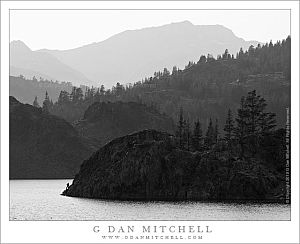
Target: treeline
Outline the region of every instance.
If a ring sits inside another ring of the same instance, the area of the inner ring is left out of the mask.
[[[45,97],[46,90],[53,101],[57,101],[60,91],[64,90],[71,93],[73,87],[72,83],[68,82],[61,82],[49,80],[41,78],[36,78],[35,76],[31,79],[27,79],[21,75],[19,77],[9,76],[10,90],[10,95],[15,97],[19,100],[24,103],[28,103],[32,104],[33,98],[37,97],[38,104],[42,104]]]
[[[216,153],[226,151],[230,157],[248,157],[260,159],[275,166],[279,171],[284,167],[285,161],[286,144],[285,137],[285,129],[276,129],[275,113],[267,112],[267,104],[264,98],[256,94],[255,89],[241,98],[240,105],[236,113],[235,119],[230,108],[227,113],[226,122],[223,128],[223,136],[221,136],[217,118],[214,124],[211,118],[205,134],[203,133],[201,124],[198,119],[191,127],[189,120],[184,118],[182,108],[181,110],[177,125],[176,137],[179,148],[190,151],[207,151]]]
[[[263,45],[258,44],[256,48],[252,45],[245,51],[241,48],[239,52],[235,55],[229,53],[227,48],[223,53],[215,58],[209,54],[207,56],[201,55],[201,56],[197,63],[191,61],[186,65],[184,70],[180,70],[175,65],[170,73],[166,68],[163,71],[155,72],[153,77],[146,78],[136,85],[144,83],[156,83],[157,80],[160,80],[159,85],[163,82],[166,88],[170,85],[176,88],[186,90],[193,89],[196,81],[199,83],[214,83],[219,84],[237,80],[244,81],[247,77],[247,75],[272,73],[277,72],[282,72],[285,77],[289,80],[290,79],[291,57],[291,39],[289,35],[285,40],[278,41],[274,45],[271,40],[270,42]]]
[[[156,72],[153,77],[146,78],[139,83],[134,84],[133,89],[129,92],[136,95],[141,94],[140,98],[148,104],[156,101],[162,111],[170,115],[175,119],[178,115],[178,108],[181,107],[190,114],[193,120],[196,120],[198,111],[202,112],[204,118],[203,123],[209,118],[220,114],[222,118],[225,116],[224,111],[231,107],[237,107],[241,95],[246,95],[248,91],[255,89],[269,101],[270,107],[278,116],[279,124],[283,124],[283,119],[282,109],[290,104],[290,91],[291,39],[289,36],[287,39],[275,44],[271,42],[264,45],[259,45],[256,47],[251,46],[245,51],[241,49],[236,55],[229,54],[227,49],[215,59],[211,54],[206,56],[202,55],[197,63],[190,62],[183,71],[174,66],[171,72],[165,69],[161,72]]]
[[[255,48],[252,44],[246,52],[241,49],[239,53],[237,53],[236,58],[238,62],[239,69],[242,70],[241,75],[255,74],[264,73],[272,73],[276,72],[281,71],[288,80],[290,80],[291,76],[291,39],[289,35],[285,40],[278,41],[274,44],[271,42],[261,46],[260,44]]]
[[[229,54],[227,50],[216,58],[211,55],[206,56],[202,55],[197,63],[190,62],[183,71],[174,66],[171,72],[166,68],[162,71],[155,72],[153,77],[146,78],[133,84],[129,84],[125,86],[118,83],[110,89],[107,89],[103,86],[96,88],[75,88],[71,91],[62,91],[58,97],[58,101],[50,105],[49,111],[54,114],[62,117],[71,122],[80,118],[88,106],[95,102],[116,101],[130,102],[131,101],[145,104],[149,106],[155,107],[162,113],[164,113],[176,120],[179,114],[178,113],[180,106],[188,114],[191,121],[196,121],[199,116],[199,112],[201,112],[201,117],[200,122],[206,126],[208,125],[210,117],[220,117],[219,124],[223,125],[225,121],[226,112],[228,108],[237,109],[241,95],[246,95],[248,91],[255,89],[259,94],[264,96],[269,102],[269,109],[277,114],[278,125],[282,126],[285,121],[285,107],[290,107],[290,46],[291,40],[289,36],[287,39],[275,44],[271,42],[264,45],[255,47],[251,46],[245,51],[241,49],[236,55]]]
[[[54,103],[46,90],[44,98],[42,105],[39,104],[37,96],[36,95],[32,103],[36,107],[40,107],[46,112],[56,115],[65,119],[69,122],[73,122],[81,118],[86,110],[89,106],[96,102],[107,102],[124,101],[124,99],[120,99],[121,94],[126,90],[131,89],[128,87],[124,88],[119,82],[111,89],[105,90],[103,85],[99,88],[91,87],[93,88],[86,87],[83,89],[79,87],[73,87],[71,93],[64,90],[61,91],[56,102]],[[153,102],[152,106],[148,106],[149,108],[157,110]],[[136,101],[136,99],[125,99],[125,101]],[[141,103],[139,99],[137,100]]]

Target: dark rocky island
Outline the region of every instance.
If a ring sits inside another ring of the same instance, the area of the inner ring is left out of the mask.
[[[217,153],[213,150],[198,152],[189,151],[178,147],[174,136],[153,130],[146,130],[115,139],[98,150],[89,159],[84,161],[71,186],[61,194],[74,197],[127,200],[163,200],[172,201],[189,200],[212,201],[248,201],[283,202],[285,195],[284,179],[283,175],[274,169],[269,167],[263,162],[256,159],[247,158],[230,157],[226,151]]]
[[[28,179],[59,178],[72,178],[77,171],[83,160],[90,156],[92,152],[96,150],[96,142],[86,138],[80,137],[75,129],[65,120],[53,115],[51,115],[40,108],[34,107],[28,104],[22,104],[13,97],[9,97],[10,110],[9,115],[9,134],[10,144],[9,151],[10,179]]]

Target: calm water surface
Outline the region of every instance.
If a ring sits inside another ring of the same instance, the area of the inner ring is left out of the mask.
[[[68,182],[71,184],[73,180],[10,180],[10,219],[13,220],[290,220],[290,206],[278,204],[238,204],[187,202],[172,203],[168,202],[142,202],[120,201],[113,201],[89,199],[77,198],[61,196],[60,194]]]

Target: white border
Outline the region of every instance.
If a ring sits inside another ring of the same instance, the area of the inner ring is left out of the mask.
[[[139,2],[135,1],[129,2],[122,1],[118,2],[49,2],[1,1],[1,243],[79,243],[94,243],[107,242],[100,239],[98,234],[93,233],[92,229],[96,224],[104,228],[108,225],[134,225],[138,226],[145,225],[179,225],[209,225],[214,232],[203,236],[203,241],[197,240],[193,242],[216,243],[240,243],[244,242],[253,243],[299,243],[299,128],[299,1],[255,1],[239,2],[235,1],[227,2],[223,1],[217,2],[194,2],[181,1],[173,2],[169,1],[163,2]],[[9,220],[9,201],[8,197],[9,177],[8,171],[9,157],[8,143],[9,133],[9,65],[8,61],[9,53],[9,46],[8,9],[37,8],[86,8],[128,8],[132,9],[144,8],[193,9],[191,8],[206,9],[220,8],[229,9],[291,9],[292,47],[292,105],[291,109],[292,161],[292,191],[291,195],[292,203],[292,221],[287,221],[210,221],[184,222],[141,222],[126,222],[60,221],[46,222],[35,221],[17,222]],[[141,241],[129,240],[126,243],[141,243]],[[171,243],[182,243],[182,240],[172,240]],[[159,244],[168,241],[158,240]],[[151,243],[156,242],[151,239]]]

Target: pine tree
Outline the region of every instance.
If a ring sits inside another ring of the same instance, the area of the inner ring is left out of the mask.
[[[248,120],[247,139],[246,141],[250,152],[253,156],[259,151],[261,138],[270,132],[276,126],[275,115],[276,114],[264,112],[267,106],[265,99],[256,94],[256,90],[252,90],[254,91],[249,92],[246,99],[245,104],[249,116]]]
[[[205,145],[207,148],[211,148],[213,144],[214,140],[214,130],[213,125],[211,117],[210,120],[207,130],[205,138]]]
[[[227,144],[227,146],[230,152],[231,152],[232,148],[233,133],[234,129],[234,122],[231,110],[229,108],[228,113],[224,128],[225,134],[224,138]]]
[[[206,56],[202,55],[201,54],[200,60],[199,58],[198,64],[201,63],[205,63],[206,61]]]
[[[242,58],[244,56],[244,52],[242,48],[243,47],[241,47],[238,54],[239,58]]]
[[[230,56],[229,52],[228,54],[228,49],[226,49],[224,53],[222,55],[222,59],[228,59],[228,56]]]
[[[194,124],[194,128],[192,138],[192,146],[195,151],[200,151],[201,149],[203,137],[202,139],[202,130],[201,125],[199,121],[199,118]]]
[[[83,97],[83,92],[81,88],[76,88],[76,94],[75,92],[76,97],[76,101],[78,102],[82,101],[84,96]]]
[[[45,99],[46,100],[44,100],[42,108],[44,112],[48,113],[51,105],[50,102],[50,100],[47,92],[46,90]]]
[[[102,97],[105,93],[105,89],[104,85],[101,85],[100,90],[100,94]]]
[[[266,112],[264,111],[267,105],[265,99],[256,94],[256,90],[252,90],[254,91],[249,92],[246,98],[243,97],[241,101],[241,106],[238,112],[238,118],[236,119],[237,125],[235,129],[235,136],[241,148],[241,156],[243,156],[246,149],[253,156],[260,151],[261,144],[262,138],[263,138],[272,132],[273,128],[275,128],[276,124],[275,118],[275,114]]]
[[[74,87],[73,86],[72,91],[70,95],[70,99],[73,103],[77,100],[76,97],[76,87]]]
[[[184,127],[183,110],[181,106],[180,111],[179,118],[178,122],[177,127],[176,135],[179,142],[179,146],[182,150],[184,146],[183,138],[184,128]]]
[[[253,154],[254,156],[257,151],[258,147],[258,140],[260,131],[259,126],[259,122],[264,110],[266,106],[265,100],[259,96],[257,95],[255,90],[252,90],[254,91],[248,92],[245,102],[245,107],[247,111],[248,116],[247,131],[247,142],[249,151]]]
[[[100,101],[100,97],[101,97],[100,93],[100,89],[98,88],[95,95],[95,101]]]
[[[218,123],[218,119],[217,118],[215,122],[214,137],[214,143],[218,143],[219,133]]]
[[[166,77],[170,75],[170,73],[167,68],[164,68],[162,76],[165,77]]]
[[[184,133],[185,137],[184,135],[185,141],[184,139],[186,146],[187,150],[189,151],[190,149],[191,139],[190,124],[189,119],[187,119],[184,124],[185,125],[184,128]]]
[[[124,90],[123,84],[122,86],[119,82],[117,82],[115,88],[114,86],[114,90],[113,90],[115,94],[117,97],[121,95],[123,90]]]
[[[178,68],[175,66],[173,66],[172,72],[172,76],[176,76],[178,73]]]
[[[271,113],[265,112],[261,114],[259,118],[259,125],[260,135],[263,136],[270,134],[276,126],[276,121],[275,116],[277,116],[273,113]]]
[[[33,102],[33,106],[39,108],[40,106],[37,100],[37,96],[35,96],[35,98]]]
[[[68,97],[70,97],[69,93],[65,91],[61,91],[59,96],[58,99],[57,104],[60,105],[65,105],[69,103],[70,102],[70,98]]]
[[[247,127],[248,111],[246,110],[245,103],[245,99],[244,95],[241,99],[240,107],[238,110],[238,112],[236,120],[236,126],[234,130],[234,136],[240,146],[241,151],[240,152],[240,156],[243,157],[245,152],[245,145],[246,141],[245,141],[247,134]]]

